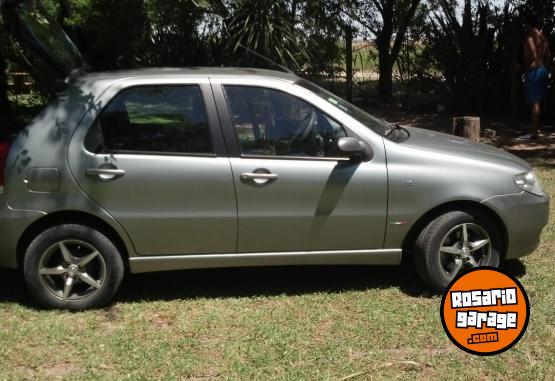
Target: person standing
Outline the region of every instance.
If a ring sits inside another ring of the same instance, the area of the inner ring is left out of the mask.
[[[548,40],[540,29],[539,22],[536,17],[530,15],[525,18],[526,37],[524,44],[525,89],[526,100],[531,105],[531,123],[529,132],[519,138],[525,140],[535,139],[538,137],[541,124],[541,103],[547,94],[548,87],[549,73],[546,66],[550,64],[551,58],[551,53]]]

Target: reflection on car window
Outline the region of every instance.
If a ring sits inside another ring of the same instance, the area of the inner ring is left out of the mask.
[[[213,153],[211,138],[204,105],[199,87],[195,85],[189,86],[153,86],[137,87],[126,90],[119,94],[104,110],[87,137],[86,146],[90,151],[99,153],[103,151],[114,152],[131,151],[140,152],[206,154]]]
[[[259,87],[241,86],[224,86],[227,101],[242,151],[245,155],[323,157],[339,157],[343,156],[337,148],[337,141],[346,135],[344,128],[338,123],[308,103],[296,97],[281,91]]]

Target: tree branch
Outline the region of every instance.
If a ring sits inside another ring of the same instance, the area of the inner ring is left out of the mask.
[[[351,19],[370,31],[375,36],[377,36],[379,32],[376,28],[369,23],[365,22],[362,18],[355,14],[347,11],[344,7],[339,7],[339,12]],[[327,2],[324,2],[324,4],[328,5],[331,3]],[[374,0],[372,1],[376,1],[378,0]]]
[[[377,0],[372,0],[372,2],[376,8],[377,8],[380,13],[383,13],[384,8],[382,3],[381,3]]]
[[[421,0],[412,0],[411,5],[405,16],[401,25],[397,33],[396,34],[395,39],[391,53],[392,61],[396,60],[399,54],[402,44],[405,39],[406,34],[420,4]]]

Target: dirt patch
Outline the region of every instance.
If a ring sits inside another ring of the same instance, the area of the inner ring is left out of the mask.
[[[156,327],[159,328],[169,328],[174,325],[175,321],[175,316],[172,316],[168,314],[159,313],[155,313],[150,319],[150,323]]]
[[[109,307],[104,310],[105,312],[103,315],[104,319],[109,322],[113,322],[117,321],[121,313],[120,307],[118,305],[114,305]]]
[[[75,365],[70,363],[65,362],[48,367],[43,368],[37,373],[41,376],[37,378],[48,379],[65,379],[71,376],[81,373],[81,369]]]
[[[103,330],[106,330],[107,332],[111,332],[115,331],[119,324],[120,317],[121,313],[120,306],[119,308],[117,304],[107,308],[103,310],[99,317],[99,323]]]

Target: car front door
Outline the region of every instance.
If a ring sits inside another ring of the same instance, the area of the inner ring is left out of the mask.
[[[159,83],[123,85],[100,113],[92,109],[79,126],[71,144],[69,158],[72,173],[83,190],[102,208],[112,215],[127,231],[139,255],[159,255],[235,253],[237,237],[237,217],[235,193],[229,160],[226,154],[211,89],[207,78],[189,83]]]
[[[231,149],[231,161],[238,202],[238,253],[318,251],[369,250],[383,248],[387,208],[387,177],[383,145],[374,146],[374,158],[369,162],[358,163],[349,161],[337,148],[338,139],[352,134],[345,126],[319,108],[295,95],[293,85],[281,84],[274,87],[216,78],[211,80],[228,144]]]

